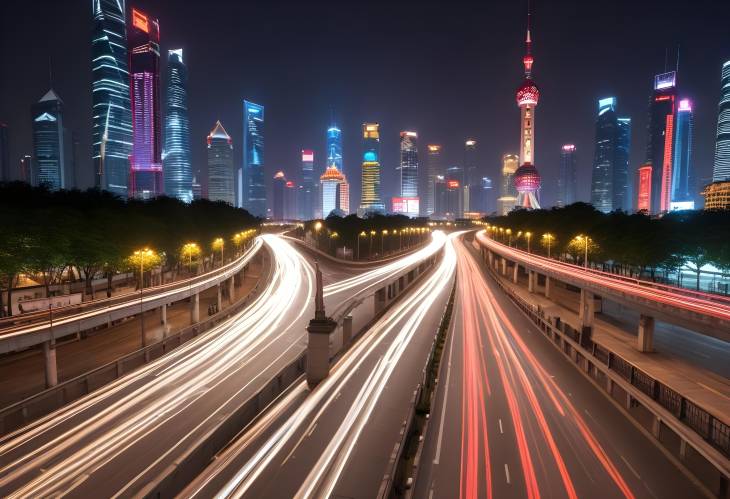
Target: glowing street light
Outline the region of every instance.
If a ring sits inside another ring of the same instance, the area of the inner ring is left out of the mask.
[[[508,246],[512,247],[511,246],[512,231],[509,227],[505,232],[508,236]]]
[[[530,244],[532,233],[528,231],[529,232],[525,232],[525,236],[527,240],[527,250],[529,254],[530,252]]]
[[[212,246],[213,250],[216,251],[220,250],[221,258],[221,265],[223,265],[223,256],[224,244],[224,239],[220,237],[218,237],[213,241]]]
[[[543,244],[547,246],[547,255],[549,259],[550,257],[550,251],[552,243],[555,239],[555,236],[549,233],[546,233],[542,235]]]
[[[365,231],[361,231],[359,235],[358,234],[357,258],[359,261],[360,257],[360,246],[361,238],[366,237],[367,237],[367,233]]]
[[[381,234],[381,257],[384,253],[384,237],[388,235],[388,231],[387,229],[383,229]]]
[[[182,254],[183,258],[187,257],[188,261],[189,272],[193,271],[192,270],[192,260],[193,256],[199,256],[201,252],[200,248],[197,243],[193,242],[183,244],[182,250]]]
[[[588,236],[579,235],[575,237],[575,240],[579,243],[584,245],[584,268],[587,268],[588,264],[588,253],[590,241],[590,237]]]
[[[135,251],[130,259],[133,264],[139,262],[140,268],[140,282],[139,286],[140,290],[140,316],[141,334],[142,346],[146,347],[146,338],[144,325],[143,304],[143,293],[144,279],[143,281],[145,263],[153,264],[157,261],[159,261],[159,256],[152,250],[148,248],[143,248],[145,249]]]

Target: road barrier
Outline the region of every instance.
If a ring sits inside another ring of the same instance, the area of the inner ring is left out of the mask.
[[[413,486],[417,477],[418,466],[423,448],[423,436],[427,431],[434,393],[436,388],[441,364],[441,360],[453,314],[453,310],[456,288],[456,277],[451,292],[438,328],[427,360],[423,370],[422,379],[414,392],[408,416],[404,420],[400,434],[400,438],[395,445],[377,496],[378,499],[391,499],[405,497],[411,497]]]
[[[490,265],[486,265],[495,282],[529,319],[533,321],[557,349],[569,359],[627,415],[653,436],[654,441],[670,453],[711,492],[721,498],[730,498],[730,459],[730,428],[727,423],[649,375],[633,364],[605,347],[586,338],[581,338],[580,332],[556,318],[545,317],[544,309],[526,301],[505,284]]]
[[[266,279],[260,279],[255,286],[246,296],[230,307],[202,321],[187,327],[157,342],[137,350],[79,376],[63,382],[0,410],[0,434],[4,435],[54,411],[120,378],[126,374],[159,358],[183,344],[218,325],[242,310],[256,298],[269,279],[273,270],[273,265],[269,264]],[[271,256],[265,251],[263,259],[271,261]]]

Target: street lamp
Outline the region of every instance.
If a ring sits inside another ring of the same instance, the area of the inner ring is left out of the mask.
[[[330,234],[329,243],[329,248],[330,252],[332,248],[332,240],[338,238],[338,234],[337,232],[333,232]]]
[[[370,234],[369,249],[369,253],[368,257],[371,258],[372,258],[372,252],[373,238],[376,234],[376,231],[371,229]]]
[[[183,257],[188,257],[188,262],[189,272],[192,272],[192,259],[193,255],[198,256],[200,253],[200,248],[196,243],[192,242],[190,243],[186,243],[183,247],[183,251],[182,249]]]
[[[317,221],[314,225],[314,229],[316,234],[316,242],[318,248],[319,246],[320,232],[323,226],[322,222],[321,221]]]
[[[389,230],[386,229],[382,230],[381,241],[381,257],[383,256],[384,252],[384,237],[388,235],[388,231]]]
[[[360,258],[360,242],[362,237],[367,237],[367,233],[365,231],[361,231],[361,232],[358,236],[358,246],[357,255],[358,261]]]
[[[587,270],[588,264],[588,252],[589,248],[590,238],[589,236],[578,235],[575,239],[580,243],[584,243],[584,268],[586,268]]]
[[[223,264],[223,258],[224,242],[223,238],[219,237],[213,241],[212,247],[214,251],[219,250],[220,250],[221,256],[221,267]]]
[[[549,233],[545,233],[544,235],[543,233],[542,239],[544,240],[547,247],[547,255],[549,259],[550,257],[550,251],[552,243],[555,238],[555,236]]]
[[[511,246],[511,238],[512,232],[510,228],[509,228],[505,231],[508,236],[508,246],[512,247]]]
[[[134,258],[139,259],[140,269],[140,316],[141,332],[142,346],[146,347],[146,339],[144,326],[143,303],[143,293],[144,279],[143,281],[145,259],[149,259],[152,263],[155,252],[147,248],[142,250],[138,250],[133,253]]]
[[[530,252],[530,244],[532,233],[528,231],[529,232],[525,232],[525,236],[527,240],[527,250],[529,254]]]

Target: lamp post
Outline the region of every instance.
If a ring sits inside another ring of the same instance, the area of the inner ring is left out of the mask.
[[[319,247],[319,238],[320,232],[323,226],[322,222],[321,221],[317,221],[314,225],[315,232],[316,236],[316,246]]]
[[[372,258],[372,254],[373,238],[375,236],[376,232],[375,230],[371,230],[370,232],[369,251],[368,257],[369,259]]]
[[[530,244],[532,233],[528,231],[528,232],[525,233],[525,236],[527,240],[527,247],[528,255],[530,252]]]
[[[361,238],[363,237],[367,237],[367,235],[365,231],[361,231],[361,232],[358,236],[358,242],[357,259],[360,260],[360,254],[361,254],[360,250],[360,246]]]
[[[547,248],[547,257],[550,258],[551,254],[550,255],[552,241],[554,240],[554,236],[553,235],[549,233],[545,233],[542,237],[546,242]]]
[[[389,235],[388,234],[388,230],[387,229],[383,229],[381,235],[381,258],[384,254],[384,242],[385,236]]]
[[[586,268],[587,270],[588,264],[588,254],[590,237],[588,236],[579,235],[576,237],[576,241],[584,243],[584,268]]]
[[[139,259],[140,267],[140,315],[141,333],[142,347],[146,347],[146,339],[144,323],[143,306],[143,290],[144,282],[143,278],[144,274],[144,261],[146,257],[151,258],[155,253],[151,250],[147,248],[142,250],[138,250],[134,252],[134,256]]]
[[[512,232],[509,228],[505,231],[508,236],[508,246],[511,247],[511,238]]]

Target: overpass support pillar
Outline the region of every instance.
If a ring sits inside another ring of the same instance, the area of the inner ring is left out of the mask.
[[[167,326],[167,304],[163,303],[160,308],[160,315],[161,323],[163,326]]]
[[[232,304],[235,302],[235,293],[234,276],[230,276],[232,277],[228,280],[228,283],[229,303]]]
[[[199,293],[195,293],[190,299],[191,307],[191,323],[194,324],[198,323],[200,321],[199,314]]]
[[[549,299],[550,298],[551,284],[551,278],[547,275],[545,275],[545,297]]]
[[[349,344],[352,337],[352,327],[353,319],[352,315],[348,315],[343,318],[343,336],[342,341],[343,347]]]
[[[654,317],[648,316],[642,314],[639,319],[638,340],[638,350],[642,352],[653,352],[653,340],[655,325]]]
[[[507,274],[507,261],[503,256],[501,259],[502,270],[502,274],[506,276]]]
[[[535,272],[529,269],[528,274],[528,292],[533,293],[535,289],[535,283],[537,276]]]
[[[46,389],[57,385],[58,381],[56,353],[56,347],[55,340],[48,340],[43,343],[43,348],[45,368],[45,375]]]
[[[519,266],[517,262],[515,262],[513,269],[513,281],[516,285],[518,282],[518,276]]]
[[[374,299],[374,316],[380,313],[386,305],[387,301],[386,290],[388,288],[381,288],[375,292]]]
[[[590,339],[593,325],[594,324],[595,306],[595,301],[593,293],[581,288],[579,317],[581,326],[581,344],[585,344],[586,340]]]
[[[220,283],[216,286],[217,290],[217,308],[216,312],[222,310],[222,283]]]

